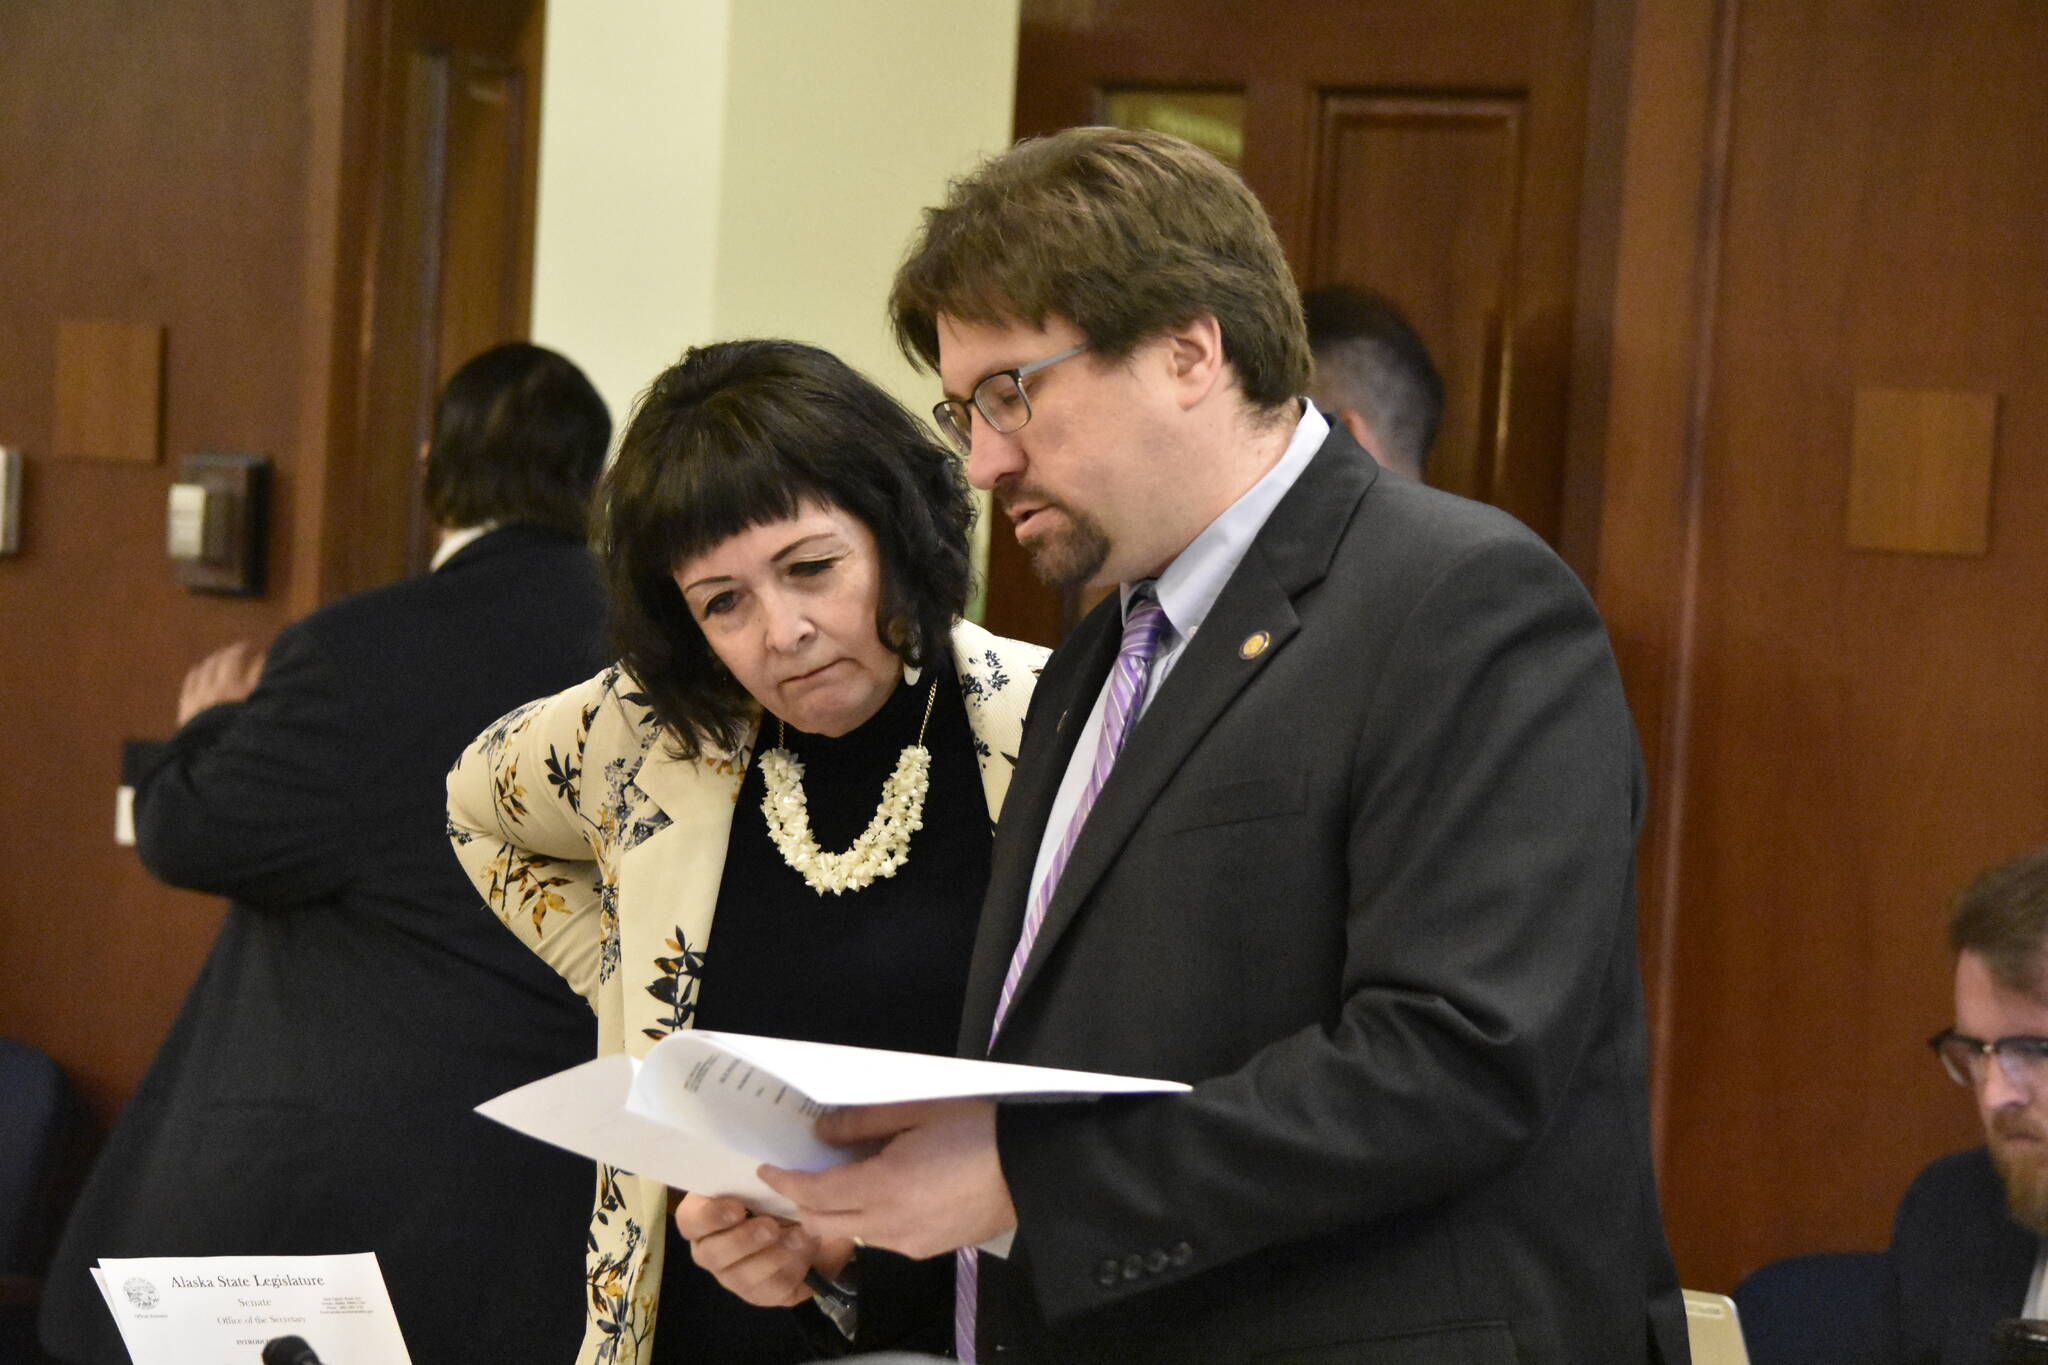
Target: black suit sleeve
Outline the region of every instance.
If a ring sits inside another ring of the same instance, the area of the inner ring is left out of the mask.
[[[251,906],[278,907],[334,896],[345,889],[359,862],[350,795],[360,775],[363,728],[351,720],[352,698],[347,678],[302,625],[282,632],[270,651],[260,683],[247,700],[210,708],[194,717],[167,743],[156,767],[135,793],[137,850],[152,873],[169,884],[230,897]]]
[[[1272,744],[1301,729],[1322,749],[1299,813],[1240,825],[1238,859],[1257,859],[1259,875],[1229,883],[1212,867],[1151,863],[1187,883],[1151,888],[1127,881],[1100,893],[1171,902],[1170,920],[1185,937],[1229,935],[1250,916],[1271,916],[1259,954],[1269,990],[1301,990],[1341,973],[1328,1023],[1266,1041],[1237,1070],[1200,1081],[1187,1097],[1001,1109],[998,1146],[1019,1213],[1019,1241],[1047,1316],[1055,1320],[1304,1238],[1335,1233],[1468,1193],[1513,1165],[1552,1119],[1578,1068],[1615,1062],[1590,1044],[1620,1013],[1615,983],[1635,970],[1631,871],[1640,778],[1635,743],[1601,622],[1571,572],[1530,537],[1499,537],[1461,555],[1420,592],[1383,661],[1334,642],[1350,621],[1338,586],[1304,621],[1295,647],[1318,651],[1317,695],[1247,692],[1240,722]],[[1130,1028],[1218,1028],[1243,1011],[1224,998],[1126,1004]],[[1155,1262],[1143,1276],[1098,1273],[1105,1250]],[[1142,830],[1122,862],[1142,863]],[[1133,977],[1133,1000],[1153,988]]]

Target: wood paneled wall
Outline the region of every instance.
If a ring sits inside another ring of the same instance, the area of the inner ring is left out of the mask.
[[[164,549],[166,491],[179,456],[207,448],[266,453],[277,463],[275,527],[290,528],[312,439],[302,409],[326,338],[310,343],[308,234],[315,5],[308,0],[189,0],[141,6],[121,0],[18,0],[0,7],[0,202],[6,205],[6,247],[0,250],[0,442],[24,448],[27,465],[20,554],[0,558],[0,840],[8,850],[0,900],[0,1029],[55,1054],[104,1120],[125,1097],[158,1045],[216,930],[221,903],[159,886],[112,837],[121,738],[168,734],[181,673],[203,653],[239,637],[266,640],[283,624],[300,563],[285,532],[273,536],[270,595],[256,599],[195,596],[178,587]],[[63,320],[100,319],[163,327],[162,459],[154,464],[60,457],[54,452],[56,339]]]
[[[1922,1041],[1950,1020],[1947,901],[1976,870],[2048,837],[2048,378],[2038,364],[2048,340],[2048,167],[2038,148],[2048,117],[2048,10],[2037,5],[1845,0],[1720,0],[1712,6],[1642,4],[1636,19],[1613,340],[1599,592],[1650,749],[1655,807],[1644,851],[1647,962],[1659,986],[1657,1090],[1667,1224],[1686,1282],[1722,1290],[1761,1262],[1801,1251],[1881,1246],[1904,1185],[1933,1156],[1978,1140],[1968,1099],[1940,1076]],[[1986,552],[1967,553],[1967,536],[1923,536],[1922,553],[1871,549],[1850,518],[1858,409],[1894,390],[1976,395],[1953,407],[1978,415],[1996,397],[1990,481],[1981,484],[1982,427],[1907,442],[1961,485],[1989,490]]]
[[[169,734],[181,675],[203,655],[238,637],[265,644],[285,623],[332,597],[401,576],[418,542],[413,479],[431,397],[451,369],[483,346],[524,333],[529,299],[541,0],[176,0],[141,7],[121,0],[18,0],[0,6],[0,202],[7,205],[8,248],[0,253],[0,441],[28,455],[21,552],[0,562],[0,735],[10,780],[0,784],[0,833],[11,853],[0,890],[0,1031],[45,1048],[65,1067],[102,1123],[124,1102],[160,1042],[216,933],[221,902],[159,886],[112,836],[122,740]],[[208,448],[266,453],[275,463],[267,593],[258,599],[195,596],[178,587],[164,549],[166,492],[182,456]],[[162,372],[75,363],[76,337],[147,337]],[[427,64],[440,76],[430,118],[407,119],[405,73]],[[425,273],[386,267],[401,246],[434,263]],[[140,430],[99,453],[78,432]],[[390,345],[393,328],[421,338],[413,347]]]

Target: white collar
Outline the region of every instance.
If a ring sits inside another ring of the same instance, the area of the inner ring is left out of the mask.
[[[479,525],[444,531],[431,559],[429,569],[436,571],[457,553],[475,540],[497,527],[497,522],[487,522]]]

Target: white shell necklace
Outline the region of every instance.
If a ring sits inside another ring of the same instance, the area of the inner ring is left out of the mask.
[[[937,679],[933,677],[916,743],[902,750],[873,818],[845,853],[827,853],[819,846],[810,824],[806,796],[802,786],[803,764],[786,749],[786,725],[778,718],[778,746],[761,754],[761,765],[766,790],[761,806],[771,838],[786,864],[801,875],[809,887],[819,895],[863,890],[879,877],[888,877],[907,862],[911,835],[923,826],[922,814],[928,786],[930,755],[923,743],[934,705]]]

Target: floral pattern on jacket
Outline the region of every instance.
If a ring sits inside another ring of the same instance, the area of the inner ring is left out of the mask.
[[[519,708],[487,729],[458,760],[449,777],[450,842],[492,912],[590,1003],[598,1019],[599,1053],[644,1056],[657,1040],[691,1025],[737,796],[751,756],[752,734],[737,752],[681,761],[670,753],[659,724],[630,674],[616,665],[576,688]],[[669,1193],[663,1185],[600,1164],[586,1253],[586,1333],[577,1365],[637,1365],[649,1357],[655,1325]],[[1013,769],[1029,692],[1048,652],[960,622],[954,633],[955,658],[991,822],[997,816]],[[978,897],[962,913],[978,912]]]

